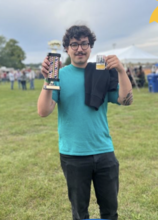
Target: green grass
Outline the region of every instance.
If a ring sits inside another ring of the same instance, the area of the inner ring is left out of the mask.
[[[23,91],[17,89],[17,83],[15,83],[15,89],[11,91],[9,83],[5,84],[0,84],[0,220],[67,220],[71,219],[71,208],[67,196],[67,189],[65,180],[60,165],[58,149],[57,114],[57,107],[52,115],[46,118],[40,118],[37,113],[37,100],[44,80],[35,80],[35,90],[31,91],[29,90]],[[148,88],[144,88],[139,92],[134,88],[134,103],[128,107],[119,106],[110,104],[108,113],[109,125],[115,148],[115,152],[120,164],[120,180],[119,203],[119,220],[158,220],[158,93],[149,93]],[[93,187],[92,192],[89,210],[91,218],[99,218],[99,212],[95,197]]]

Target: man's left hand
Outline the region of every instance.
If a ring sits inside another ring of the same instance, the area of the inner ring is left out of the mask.
[[[121,73],[125,71],[125,70],[122,64],[116,55],[110,55],[105,57],[105,61],[107,64],[106,68],[109,69],[115,68],[119,73]]]

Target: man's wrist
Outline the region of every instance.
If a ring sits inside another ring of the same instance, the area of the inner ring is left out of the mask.
[[[49,82],[48,78],[44,78],[44,82],[49,83]]]
[[[123,70],[119,70],[118,72],[120,75],[124,75],[125,74],[126,76],[126,72],[125,69],[121,69]]]

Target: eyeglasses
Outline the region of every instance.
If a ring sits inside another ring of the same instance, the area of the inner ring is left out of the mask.
[[[78,50],[79,46],[80,45],[83,50],[87,50],[90,44],[87,42],[83,42],[80,44],[79,44],[76,42],[72,43],[68,46],[71,46],[72,50],[76,50],[74,51]]]

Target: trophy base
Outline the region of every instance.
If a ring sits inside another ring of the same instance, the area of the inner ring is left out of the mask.
[[[43,88],[43,89],[48,90],[60,90],[60,86],[50,85],[52,84],[48,85],[44,85]]]

